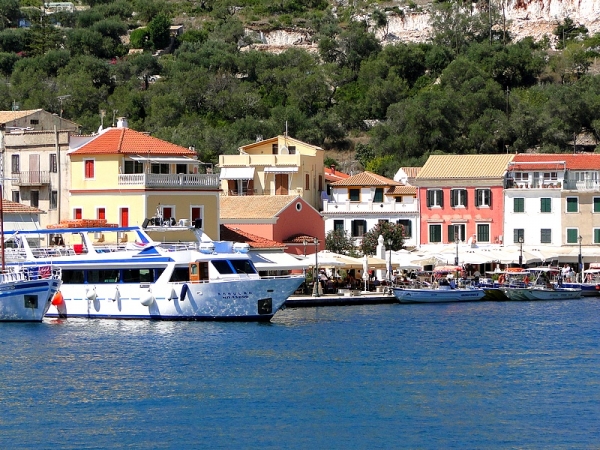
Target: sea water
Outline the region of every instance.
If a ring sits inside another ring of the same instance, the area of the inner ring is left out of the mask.
[[[468,448],[600,448],[600,298],[558,302],[496,302],[420,305],[386,305],[287,309],[279,312],[270,324],[88,320],[46,320],[41,324],[0,323],[0,449],[9,448],[133,448],[158,449],[217,448],[422,448],[427,449]]]

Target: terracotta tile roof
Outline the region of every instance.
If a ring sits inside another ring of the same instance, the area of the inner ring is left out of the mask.
[[[233,225],[226,225],[220,224],[220,236],[222,240],[238,242],[244,243],[248,243],[251,248],[281,248],[286,246],[282,243],[264,238],[241,230]]]
[[[423,167],[401,167],[401,168],[409,178],[413,178],[417,176],[422,168]]]
[[[84,155],[93,154],[138,154],[142,156],[150,154],[155,155],[184,156],[192,157],[196,156],[196,152],[187,148],[173,144],[137,131],[127,128],[110,128],[98,134],[98,136],[74,151],[70,154]]]
[[[501,178],[507,169],[508,163],[516,156],[512,154],[491,154],[489,155],[431,155],[416,177],[416,180],[427,179],[464,179]]]
[[[32,214],[42,214],[46,212],[37,208],[14,202],[6,199],[2,199],[2,206],[4,214],[17,214],[21,213]]]
[[[315,237],[313,236],[302,234],[292,236],[288,237],[285,241],[286,243],[303,244],[305,239],[307,241],[307,245],[310,244],[314,245],[314,241]]]
[[[0,111],[0,123],[7,123],[11,121],[23,118],[38,112],[42,111],[42,109],[36,109],[34,110],[28,110],[6,111]]]
[[[220,219],[261,219],[274,218],[285,208],[292,202],[300,197],[296,195],[259,195],[255,196],[220,196]]]
[[[600,170],[600,154],[590,153],[564,154],[534,154],[528,153],[526,154],[516,154],[513,160],[513,164],[509,164],[509,171],[554,170],[552,171],[564,170],[566,164],[566,169],[573,170]]]
[[[412,186],[405,185],[401,185],[399,186],[395,186],[389,189],[386,193],[386,195],[416,195],[417,189],[416,187]]]
[[[331,185],[335,187],[342,186],[399,186],[403,184],[393,180],[379,175],[371,172],[363,172],[358,174],[336,182]]]
[[[331,183],[342,180],[342,179],[346,179],[350,177],[351,176],[347,174],[336,169],[328,168],[324,168],[325,174],[325,180]]]

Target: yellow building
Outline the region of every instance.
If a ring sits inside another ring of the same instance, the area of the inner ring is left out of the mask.
[[[231,196],[254,195],[298,195],[317,210],[321,210],[321,193],[325,190],[324,177],[324,152],[322,148],[308,144],[284,135],[279,136],[240,147],[238,155],[220,155],[219,161],[222,195]]]
[[[72,138],[69,155],[71,166],[71,181],[69,207],[71,219],[105,219],[108,223],[124,226],[151,224],[167,227],[175,225],[193,225],[199,218],[206,234],[216,240],[220,239],[219,224],[219,200],[220,184],[218,176],[211,173],[202,173],[204,166],[197,160],[195,151],[150,136],[127,128],[125,120],[120,120],[117,127],[107,129],[94,136],[77,136]],[[153,236],[156,240],[190,240],[190,232],[174,232],[167,235]]]

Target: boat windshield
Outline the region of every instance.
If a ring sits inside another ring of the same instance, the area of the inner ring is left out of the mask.
[[[256,274],[256,270],[252,263],[249,259],[234,259],[232,260],[211,260],[212,264],[221,275],[232,274]]]

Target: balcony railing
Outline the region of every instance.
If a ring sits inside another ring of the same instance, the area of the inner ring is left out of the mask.
[[[600,181],[588,180],[582,181],[566,180],[564,183],[564,189],[568,190],[587,191],[600,191]]]
[[[22,171],[24,172],[10,174],[13,179],[12,184],[20,186],[39,186],[46,185],[50,183],[50,175],[48,171]]]
[[[368,202],[356,202],[346,201],[338,202],[323,200],[323,212],[332,212],[330,213],[340,212],[409,212],[413,213],[418,211],[418,207],[417,203],[402,203],[396,202],[390,203]]]
[[[123,186],[154,188],[183,189],[188,189],[192,188],[199,189],[220,189],[220,180],[218,174],[153,174],[143,173],[141,174],[119,174],[118,179],[118,185]]]

